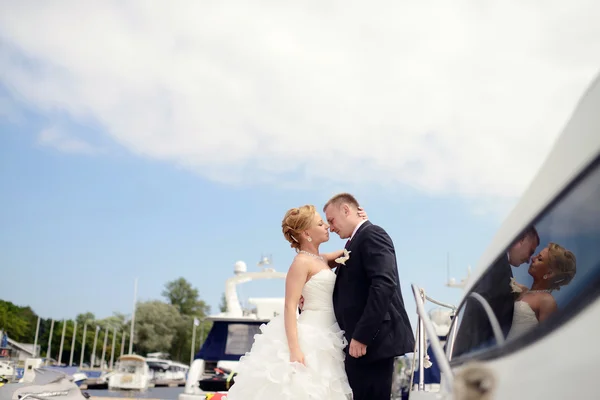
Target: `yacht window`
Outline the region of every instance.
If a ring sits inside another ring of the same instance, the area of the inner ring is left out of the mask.
[[[254,341],[254,335],[258,334],[260,329],[259,325],[237,324],[228,324],[228,332],[225,351],[226,354],[237,355],[242,355],[249,352]]]
[[[119,371],[125,373],[136,373],[137,363],[133,362],[121,362],[120,366],[119,367]]]
[[[478,293],[488,302],[501,329],[503,345],[498,347],[490,321],[480,303],[470,296],[461,304],[458,316],[454,322],[456,331],[451,338],[452,344],[448,352],[453,360],[464,355],[476,356],[492,353],[498,355],[508,349],[512,350],[533,342],[556,327],[583,308],[582,299],[589,303],[596,296],[600,285],[600,166],[598,161],[561,196],[523,233],[517,237],[511,246],[499,255],[493,265],[481,278],[471,291]]]

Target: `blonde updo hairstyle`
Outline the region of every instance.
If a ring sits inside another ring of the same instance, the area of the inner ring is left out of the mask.
[[[316,211],[315,207],[312,205],[305,205],[298,208],[293,208],[287,211],[282,222],[282,231],[285,238],[296,251],[298,252],[300,248],[301,233],[312,225]]]
[[[560,287],[569,284],[576,274],[576,256],[570,251],[555,243],[549,243],[548,248],[549,267],[554,274],[551,284],[551,289],[556,290],[560,290]]]

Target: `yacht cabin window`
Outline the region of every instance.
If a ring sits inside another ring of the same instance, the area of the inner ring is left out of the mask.
[[[255,324],[252,325],[248,324],[230,324],[229,323],[225,349],[225,354],[242,355],[251,350],[251,347],[254,341],[254,336],[260,332],[260,326]]]
[[[600,291],[600,160],[596,160],[579,178],[568,187],[563,192],[527,229],[516,237],[510,247],[501,252],[493,264],[477,282],[459,308],[451,329],[446,351],[453,363],[458,364],[469,359],[489,359],[517,350],[534,342],[558,328],[596,298]],[[481,299],[489,305],[488,310],[493,311],[493,318],[489,318]]]

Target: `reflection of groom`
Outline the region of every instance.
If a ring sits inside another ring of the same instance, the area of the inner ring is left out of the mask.
[[[333,296],[334,311],[338,323],[349,343],[346,349],[345,367],[354,400],[389,400],[391,395],[394,358],[414,350],[414,337],[404,305],[400,285],[394,247],[391,239],[383,229],[358,216],[358,203],[352,195],[344,193],[335,196],[327,202],[324,209],[331,231],[336,233],[343,239],[349,239],[346,247],[350,258],[336,268],[337,275]]]
[[[540,242],[538,234],[534,227],[530,227],[511,246],[506,253],[502,254],[490,268],[475,285],[472,291],[481,295],[489,304],[497,319],[505,337],[506,337],[512,325],[515,297],[509,282],[513,276],[512,267],[517,267],[529,261]],[[495,343],[494,335],[486,313],[480,304],[474,298],[469,298],[464,309],[464,314],[461,321],[454,346],[452,356],[456,357],[474,350],[490,346]]]

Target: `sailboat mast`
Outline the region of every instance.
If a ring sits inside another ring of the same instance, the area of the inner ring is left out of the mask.
[[[134,289],[134,294],[133,309],[131,322],[131,326],[129,342],[129,354],[133,354],[133,344],[134,334],[135,314],[136,310],[137,294],[137,290],[138,278],[135,278]]]

